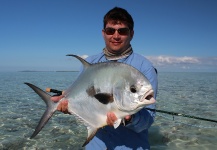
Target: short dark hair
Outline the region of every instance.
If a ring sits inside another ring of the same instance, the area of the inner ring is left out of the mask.
[[[104,22],[104,30],[105,28],[107,23],[111,21],[112,23],[117,24],[121,22],[127,25],[130,30],[133,30],[134,26],[134,22],[132,17],[125,9],[117,7],[114,7],[114,8],[107,12],[107,13],[104,17],[103,24]]]

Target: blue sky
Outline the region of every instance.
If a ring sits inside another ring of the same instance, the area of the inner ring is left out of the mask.
[[[65,56],[66,54],[91,55],[101,52],[104,47],[104,43],[101,32],[103,24],[103,16],[112,8],[116,6],[124,8],[132,15],[135,23],[135,34],[131,44],[135,52],[143,55],[149,59],[160,71],[217,71],[217,0],[118,0],[50,0],[0,0],[0,71],[10,71],[33,70],[49,71],[64,70],[78,70],[81,64],[76,60]]]

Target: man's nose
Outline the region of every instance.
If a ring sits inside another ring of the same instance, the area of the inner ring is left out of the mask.
[[[115,38],[120,38],[120,35],[117,30],[116,30],[113,36]]]

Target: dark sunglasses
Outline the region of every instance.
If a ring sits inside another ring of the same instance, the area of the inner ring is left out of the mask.
[[[115,32],[117,30],[120,35],[128,35],[130,30],[129,28],[121,28],[117,29],[112,28],[108,27],[110,28],[105,28],[104,31],[107,35],[113,35]]]

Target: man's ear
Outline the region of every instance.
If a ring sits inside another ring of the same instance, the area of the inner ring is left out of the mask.
[[[130,31],[131,41],[133,38],[134,34],[134,30]]]
[[[104,37],[105,32],[103,28],[102,31],[102,36]]]

